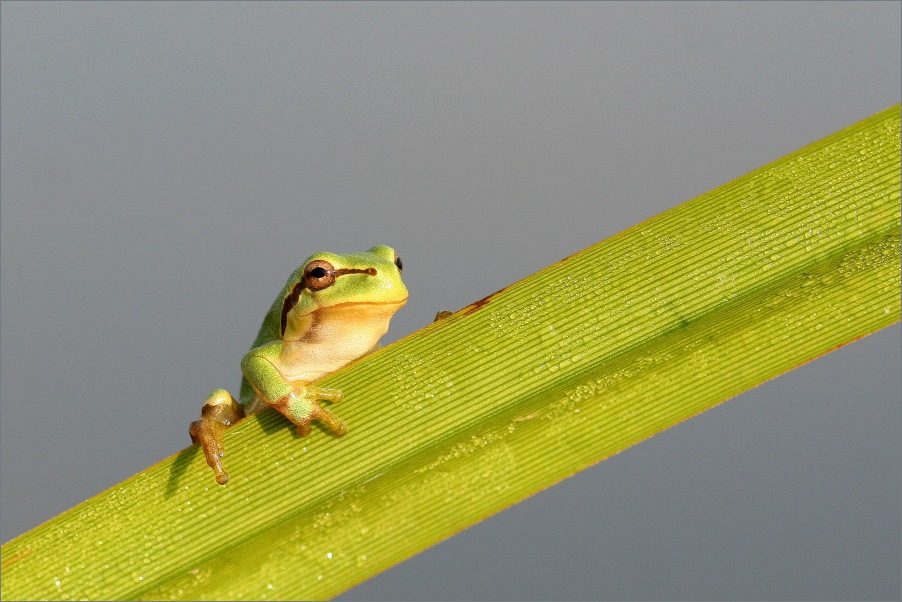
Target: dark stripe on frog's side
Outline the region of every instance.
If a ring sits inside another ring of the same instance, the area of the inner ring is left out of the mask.
[[[287,315],[298,302],[302,291],[307,288],[306,279],[302,276],[301,280],[298,282],[289,294],[284,300],[281,315],[281,319],[280,336],[284,336],[287,325]],[[375,268],[359,269],[355,268],[334,269],[334,275],[335,279],[348,274],[366,274],[370,276],[374,276],[378,273]]]

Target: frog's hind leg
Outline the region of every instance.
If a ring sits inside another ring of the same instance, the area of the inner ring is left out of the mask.
[[[225,389],[217,389],[209,395],[203,407],[200,419],[191,423],[189,430],[192,442],[201,444],[208,465],[213,469],[217,483],[224,485],[229,482],[229,476],[222,467],[221,457],[224,453],[223,442],[223,433],[226,428],[246,415],[244,409]]]

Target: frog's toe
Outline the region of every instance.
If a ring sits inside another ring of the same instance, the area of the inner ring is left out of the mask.
[[[221,458],[224,454],[223,433],[225,426],[221,423],[205,418],[190,423],[189,431],[193,442],[199,444],[203,451],[207,465],[214,471],[215,478],[219,484],[226,484],[229,478],[222,466]]]
[[[306,390],[306,395],[309,397],[330,402],[331,404],[336,404],[341,402],[343,395],[341,390],[336,389],[308,386]]]
[[[220,485],[225,485],[229,482],[230,478],[227,472],[223,470],[216,472],[215,467],[214,469],[216,482]]]
[[[312,418],[319,421],[327,427],[333,435],[340,436],[344,435],[347,431],[347,427],[329,411],[317,405],[314,410]]]
[[[347,432],[347,428],[343,423],[327,410],[317,405],[313,405],[308,416],[305,419],[294,422],[297,426],[297,434],[302,437],[308,436],[312,431],[312,422],[317,421],[324,426],[334,435],[339,436],[343,435]]]

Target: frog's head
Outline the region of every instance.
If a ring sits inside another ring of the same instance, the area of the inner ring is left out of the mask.
[[[283,291],[280,331],[285,340],[297,340],[310,330],[311,325],[338,314],[345,321],[384,319],[386,329],[390,318],[407,300],[408,292],[401,278],[402,262],[391,247],[380,245],[362,253],[340,255],[326,252],[313,254],[292,276]]]

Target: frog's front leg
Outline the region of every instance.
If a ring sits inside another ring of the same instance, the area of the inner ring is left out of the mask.
[[[323,399],[335,403],[341,400],[341,392],[337,390],[308,386],[304,387],[297,393],[293,393],[275,400],[270,404],[297,426],[297,433],[301,436],[308,436],[311,431],[310,423],[315,420],[324,423],[333,434],[339,436],[344,435],[347,430],[344,424],[330,412],[318,404],[317,400]]]
[[[242,369],[246,378],[260,399],[280,412],[297,426],[297,431],[300,436],[310,435],[312,421],[320,421],[335,435],[340,436],[346,433],[346,426],[327,410],[320,406],[316,401],[324,400],[334,403],[340,402],[343,394],[339,390],[288,382],[270,360],[264,355],[251,352],[246,355],[242,362]]]
[[[208,465],[213,469],[217,483],[224,485],[229,481],[229,476],[223,468],[220,457],[224,454],[223,441],[223,433],[226,428],[241,418],[245,416],[244,408],[224,389],[216,389],[207,399],[202,409],[201,418],[190,424],[189,431],[193,443],[199,443],[203,450]]]

